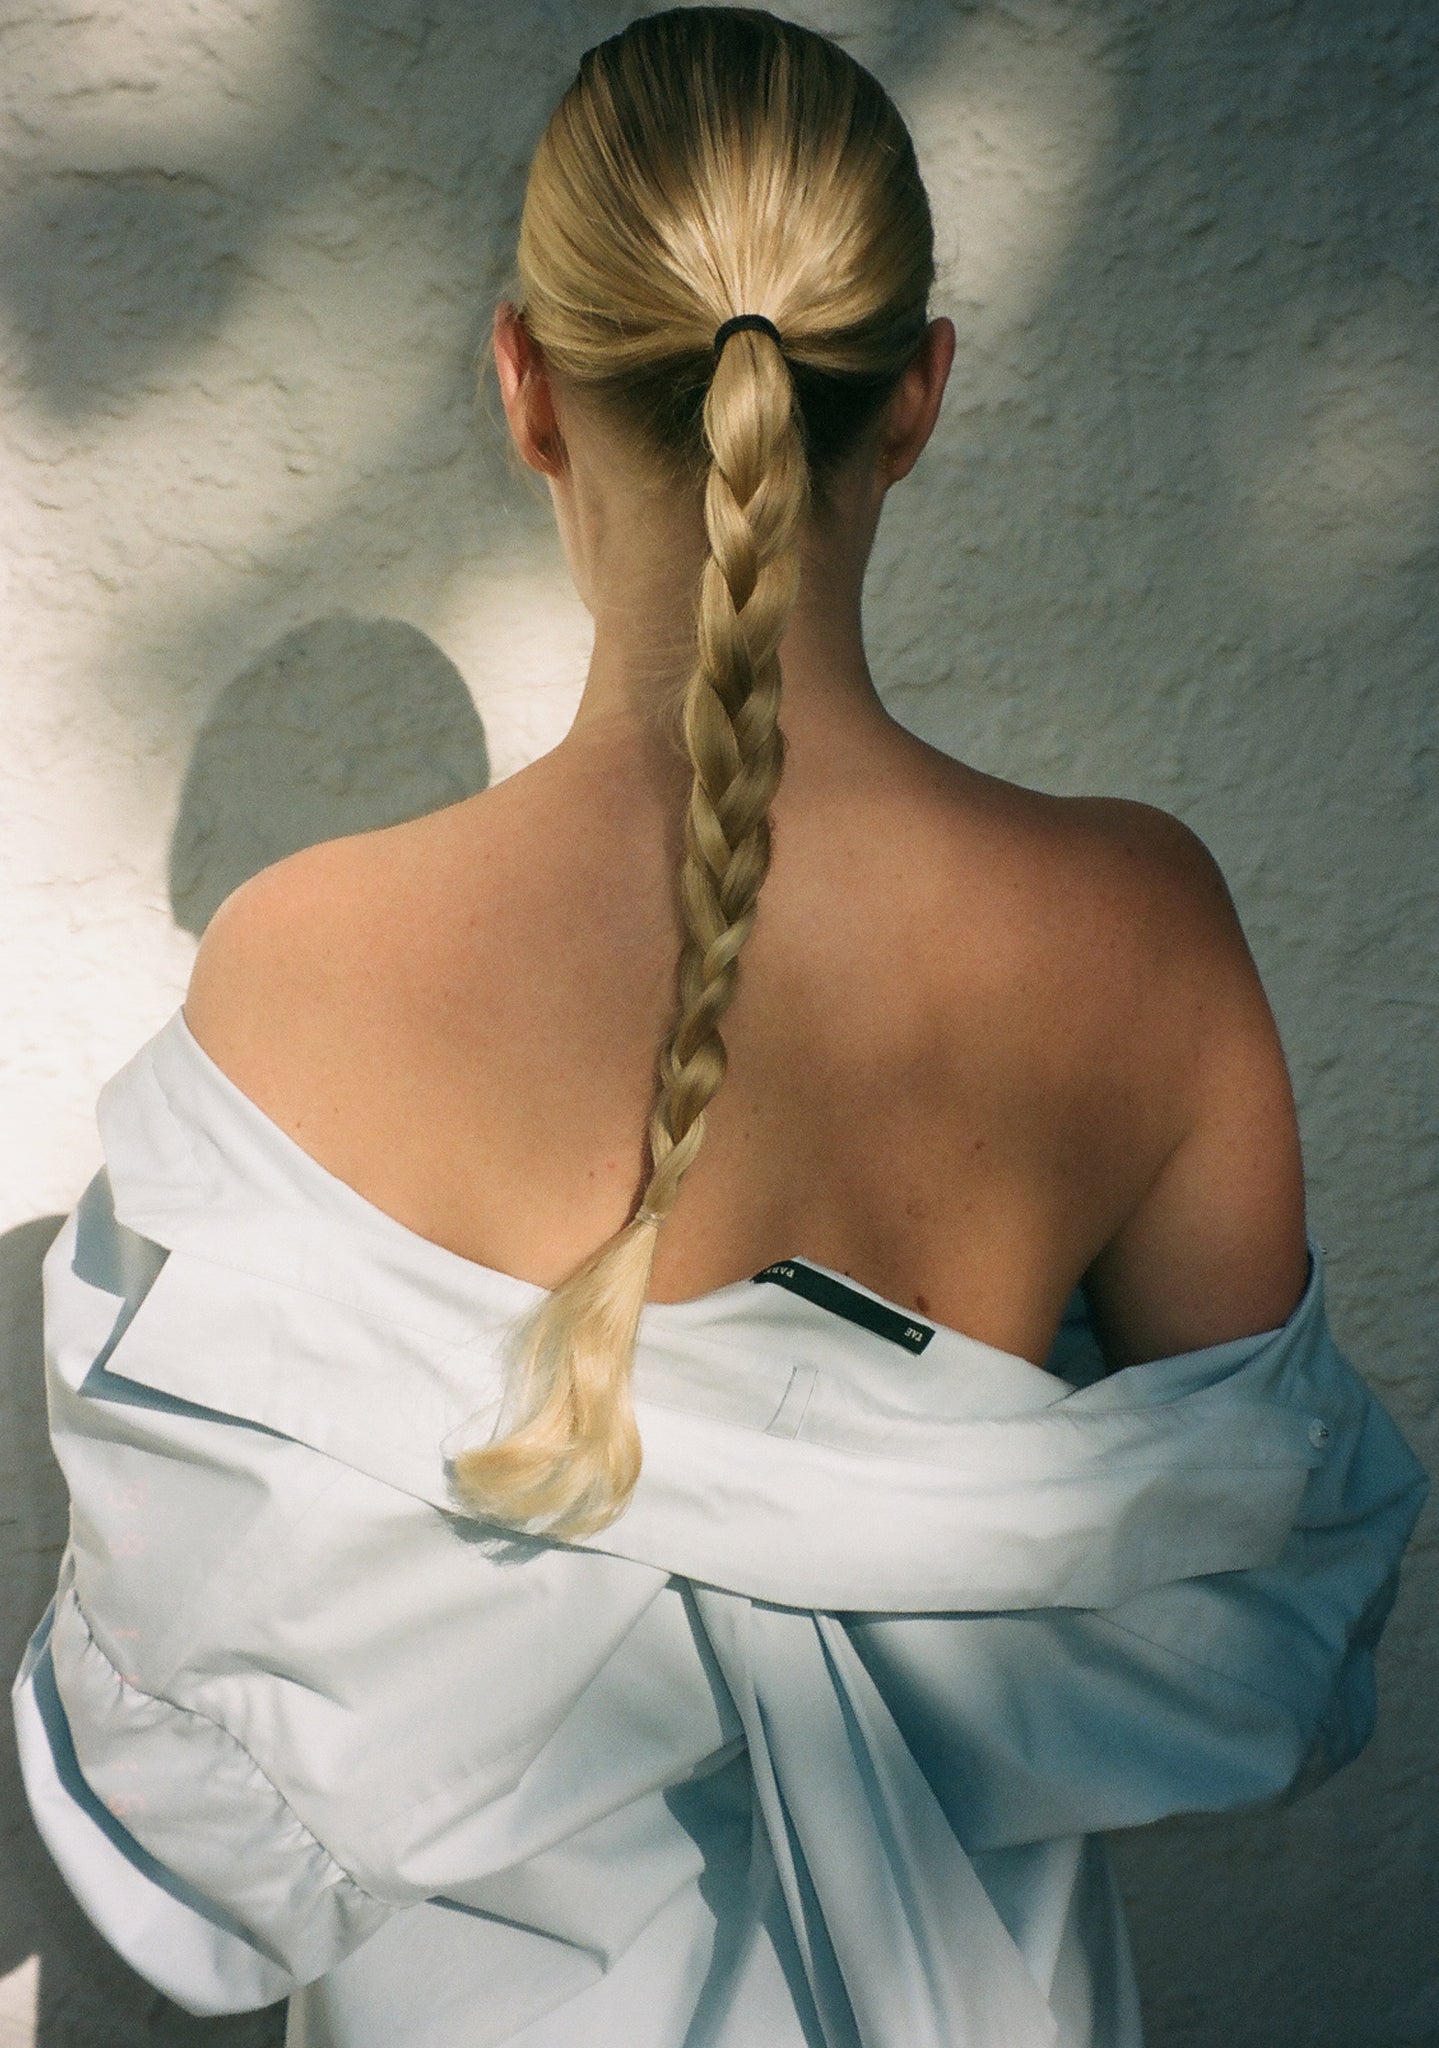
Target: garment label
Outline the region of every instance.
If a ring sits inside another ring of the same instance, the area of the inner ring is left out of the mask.
[[[795,1260],[785,1260],[770,1265],[753,1276],[753,1281],[778,1284],[833,1313],[915,1353],[921,1352],[935,1333],[933,1328],[884,1303],[879,1302],[828,1274]]]

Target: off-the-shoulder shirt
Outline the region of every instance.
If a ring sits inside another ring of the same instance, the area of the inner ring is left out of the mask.
[[[103,1168],[56,1239],[44,1271],[52,1432],[73,1500],[60,1586],[17,1680],[16,1707],[29,1799],[52,1854],[101,1932],[154,1984],[197,2013],[250,2008],[291,1993],[289,2041],[307,2048],[1135,2048],[1138,2003],[1103,1831],[1295,1794],[1351,1758],[1373,1726],[1373,1651],[1427,1482],[1392,1421],[1329,1337],[1317,1246],[1303,1297],[1282,1329],[1105,1374],[1078,1296],[1043,1368],[925,1319],[807,1259],[643,1314],[634,1381],[645,1463],[633,1503],[609,1529],[573,1545],[508,1533],[466,1513],[450,1485],[454,1452],[485,1437],[501,1410],[506,1342],[541,1290],[429,1243],[320,1167],[210,1061],[178,1012],[102,1092]]]

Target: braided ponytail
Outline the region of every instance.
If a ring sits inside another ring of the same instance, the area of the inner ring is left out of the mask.
[[[844,454],[897,380],[922,333],[932,272],[929,213],[904,124],[874,80],[828,40],[751,10],[695,7],[645,18],[588,55],[536,153],[519,240],[526,317],[554,372],[606,395],[654,445],[702,475],[708,551],[699,584],[695,656],[680,708],[692,778],[678,891],[683,928],[676,1020],[659,1054],[647,1184],[633,1218],[545,1297],[521,1329],[503,1434],[454,1461],[455,1487],[470,1506],[493,1519],[573,1537],[605,1527],[627,1504],[641,1465],[629,1376],[658,1233],[703,1142],[706,1110],[726,1074],[723,1020],[770,860],[770,810],[782,773],[780,644],[799,589],[801,539],[815,478]],[[768,313],[785,340],[747,325],[712,353],[714,331],[737,313]]]
[[[737,956],[749,935],[770,856],[770,809],[782,771],[779,645],[799,587],[798,541],[807,505],[809,482],[788,369],[772,340],[749,334],[734,339],[722,353],[704,408],[704,433],[712,458],[704,492],[709,555],[702,571],[698,615],[698,658],[684,693],[683,728],[693,774],[679,891],[686,936],[679,964],[680,1013],[660,1060],[661,1090],[649,1130],[653,1173],[643,1205],[663,1219],[703,1138],[705,1108],[725,1076],[725,1050],[718,1026],[734,992]]]

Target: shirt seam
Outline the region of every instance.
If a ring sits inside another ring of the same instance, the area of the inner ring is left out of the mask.
[[[212,1729],[245,1758],[268,1791],[291,1818],[302,1835],[357,1892],[376,1905],[393,1910],[397,1902],[381,1897],[362,1882],[315,1834],[245,1742],[221,1720],[201,1708],[175,1700],[165,1694],[150,1691],[122,1674],[101,1644],[77,1591],[71,1586],[68,1595],[84,1628],[87,1642],[101,1660],[122,1694],[128,1694],[182,1717],[193,1719]]]
[[[1301,1717],[1296,1711],[1292,1701],[1240,1677],[1225,1669],[1173,1646],[1141,1630],[1119,1621],[1112,1614],[1093,1609],[1094,1618],[1110,1629],[1189,1667],[1200,1671],[1289,1714],[1298,1725],[1302,1725]]]

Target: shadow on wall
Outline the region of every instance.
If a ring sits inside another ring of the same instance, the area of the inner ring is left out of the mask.
[[[224,688],[197,736],[182,792],[171,846],[170,893],[176,923],[198,937],[224,897],[259,870],[309,844],[400,822],[464,798],[488,786],[489,768],[484,728],[457,668],[422,631],[394,619],[365,620],[343,615],[317,620],[283,637]]]
[[[39,1956],[34,2048],[73,2048],[81,2040],[113,2048],[179,2048],[279,2048],[284,2032],[283,2007],[206,2022],[197,2020],[164,1998],[126,1966],[90,1925],[54,1868],[32,1825],[19,1776],[13,1728],[8,1710],[0,1723],[0,1845],[5,1879],[0,1887],[0,1979]],[[40,1287],[41,1263],[63,1219],[48,1215],[0,1236],[0,1530],[7,1595],[0,1618],[5,1673],[13,1673],[28,1637],[49,1600],[67,1530],[65,1485],[50,1450],[45,1423]],[[0,2040],[29,2041],[27,2017],[0,2013]]]
[[[35,368],[42,368],[45,401],[58,418],[85,418],[102,390],[133,386],[191,347],[216,338],[224,326],[243,269],[235,254],[261,231],[267,210],[259,191],[226,192],[209,179],[145,171],[51,183],[37,192],[32,209],[0,235],[0,262],[7,278],[6,292],[19,332],[36,345]],[[99,324],[85,316],[93,308],[97,281],[91,261],[53,261],[57,246],[73,253],[104,251],[102,294],[110,316]],[[67,336],[63,348],[53,345],[60,332]]]

